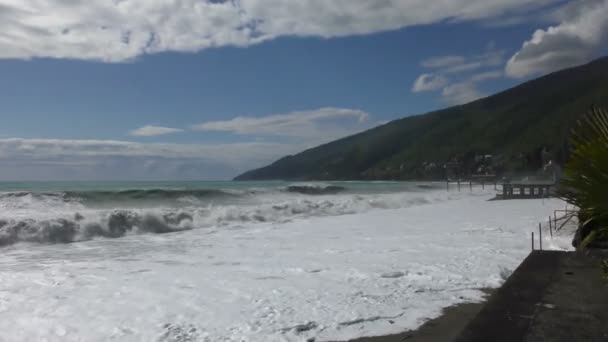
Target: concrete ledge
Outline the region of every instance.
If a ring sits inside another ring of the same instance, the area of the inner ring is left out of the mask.
[[[601,260],[608,258],[608,253],[604,252],[581,253],[567,252],[534,251],[530,254],[505,283],[488,301],[482,310],[465,328],[456,341],[460,342],[487,341],[608,341],[608,280],[604,279],[600,265]]]

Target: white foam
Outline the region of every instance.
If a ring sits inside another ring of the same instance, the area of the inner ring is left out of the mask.
[[[0,328],[2,341],[208,341],[304,341],[312,336],[320,340],[346,339],[360,336],[393,333],[415,328],[428,319],[439,315],[442,308],[460,302],[482,300],[479,288],[500,286],[504,269],[513,270],[530,251],[529,233],[556,209],[565,206],[558,200],[487,201],[492,195],[450,195],[434,192],[421,201],[401,207],[389,199],[376,206],[367,201],[350,200],[360,208],[350,211],[337,211],[341,216],[318,217],[304,214],[265,222],[236,221],[215,229],[195,229],[171,234],[129,236],[119,239],[99,239],[73,244],[5,247],[0,262]],[[218,217],[229,215],[230,209],[224,206]]]
[[[181,207],[136,206],[126,207],[124,202],[120,202],[104,204],[104,208],[89,207],[72,198],[66,200],[61,193],[11,196],[0,197],[0,246],[22,242],[32,242],[47,243],[83,241],[101,236],[108,237],[122,237],[126,233],[163,233],[188,229],[207,228],[220,228],[236,224],[250,224],[262,222],[283,222],[310,217],[335,216],[367,212],[376,209],[402,208],[416,205],[446,201],[463,195],[434,191],[418,192],[414,191],[388,194],[332,195],[312,196],[288,193],[267,193],[243,199],[238,198],[231,202],[215,205],[211,202],[203,205],[198,199],[181,198],[177,200],[188,205]],[[189,218],[185,225],[182,220],[174,222],[177,215]]]

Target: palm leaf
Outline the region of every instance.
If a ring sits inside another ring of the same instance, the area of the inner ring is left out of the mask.
[[[592,108],[590,112],[580,121],[573,132],[571,140],[572,148],[570,159],[566,165],[564,178],[561,182],[561,188],[558,194],[563,199],[580,209],[579,216],[585,219],[581,221],[583,227],[601,230],[608,227],[608,112],[598,108]],[[605,235],[592,232],[583,241],[583,246],[589,244],[592,240]]]

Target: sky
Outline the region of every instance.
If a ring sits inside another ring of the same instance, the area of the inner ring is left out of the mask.
[[[53,180],[211,180],[231,178],[251,168],[261,167],[279,158],[407,116],[473,101],[556,70],[583,64],[608,53],[608,0],[190,0],[0,0],[0,181]]]

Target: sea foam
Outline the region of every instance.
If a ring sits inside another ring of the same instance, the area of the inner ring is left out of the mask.
[[[63,218],[71,223],[48,223],[40,226],[65,225],[70,232],[91,222],[132,230],[119,238],[101,237],[69,244],[15,244],[3,247],[0,262],[0,339],[8,341],[240,341],[257,342],[323,340],[345,340],[356,337],[395,333],[416,328],[426,320],[440,314],[442,308],[453,304],[483,299],[480,288],[500,286],[508,272],[516,267],[530,251],[529,235],[546,216],[564,205],[560,200],[487,201],[493,195],[484,193],[450,193],[433,191],[370,195],[344,193],[317,196],[280,192],[255,196],[255,204],[209,204],[203,207],[106,209],[88,207],[79,202],[54,202],[49,206],[33,202],[12,212],[10,220],[33,220],[38,223]],[[162,222],[160,233],[168,226],[188,229],[168,234],[135,233],[145,223],[147,214]],[[74,216],[73,208],[78,208],[79,217]]]
[[[436,191],[420,191],[384,194],[369,194],[347,193],[345,187],[331,185],[307,184],[303,185],[291,185],[271,191],[172,190],[136,190],[113,192],[66,192],[44,193],[20,192],[0,194],[0,247],[21,242],[38,243],[68,243],[84,241],[96,238],[118,238],[130,234],[161,234],[193,229],[219,229],[232,225],[263,223],[282,223],[297,219],[321,216],[335,216],[367,212],[374,209],[394,209],[447,200],[457,195]]]

